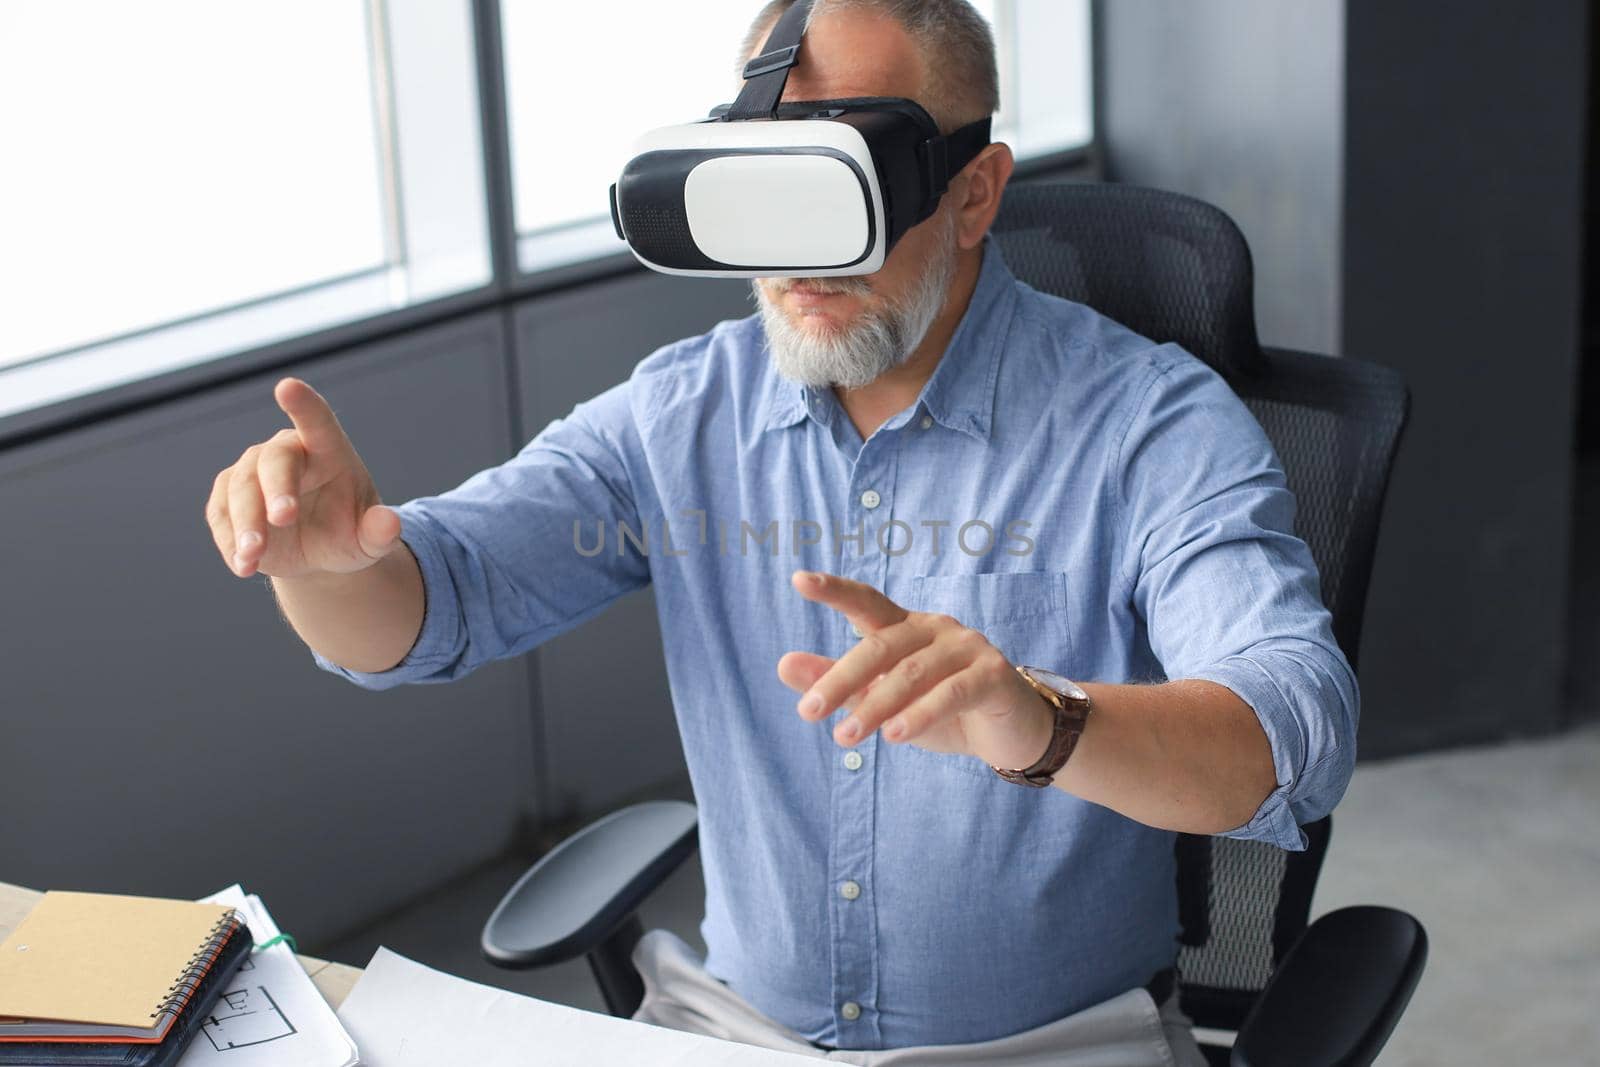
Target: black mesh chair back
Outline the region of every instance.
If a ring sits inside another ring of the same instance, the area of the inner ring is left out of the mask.
[[[1014,274],[1036,289],[1088,305],[1156,342],[1176,342],[1219,372],[1246,402],[1274,444],[1297,502],[1296,531],[1312,550],[1339,645],[1355,665],[1382,500],[1408,405],[1407,389],[1394,370],[1354,360],[1261,348],[1254,328],[1252,259],[1243,236],[1227,214],[1208,204],[1175,193],[1129,186],[1070,183],[1020,183],[1009,187],[993,232]],[[1178,962],[1182,1005],[1199,1026],[1236,1031],[1283,955],[1305,927],[1330,828],[1326,819],[1307,826],[1308,850],[1294,854],[1257,842],[1179,834],[1177,849],[1182,935]]]

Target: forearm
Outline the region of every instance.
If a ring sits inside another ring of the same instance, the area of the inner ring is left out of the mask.
[[[1071,758],[1055,780],[1055,787],[1116,811],[1143,824],[1183,832],[1215,835],[1248,822],[1277,785],[1270,744],[1252,708],[1226,687],[1209,681],[1177,681],[1156,685],[1084,684],[1094,706]]]
[[[407,656],[422,627],[425,603],[423,583],[417,560],[403,541],[375,565],[351,574],[320,573],[293,579],[273,578],[272,584],[281,612],[302,640],[314,651],[347,670],[374,673],[391,669]]]
[[[983,635],[947,615],[907,611],[870,586],[838,576],[797,570],[791,581],[804,596],[840,611],[867,634],[839,660],[795,650],[778,663],[779,678],[802,695],[795,710],[804,719],[821,722],[853,702],[851,714],[832,726],[836,743],[852,746],[880,728],[886,741],[912,743],[934,751],[963,753],[999,768],[1031,768],[1050,751],[1055,714],[1048,702]],[[1223,833],[1249,824],[1277,788],[1273,746],[1254,708],[1226,685],[1199,679],[1152,685],[1083,684],[1093,706],[1071,756],[1053,778],[1055,787],[1156,828],[1207,834]]]

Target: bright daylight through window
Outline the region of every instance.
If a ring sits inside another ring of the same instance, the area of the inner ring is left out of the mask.
[[[4,0],[0,8],[0,288],[0,417],[488,285],[492,278],[474,0],[278,0],[270,5],[206,0]],[[654,127],[693,121],[737,95],[734,52],[761,0],[606,5],[500,0],[501,18],[517,265],[525,273],[624,251],[609,223],[607,193],[636,136]],[[997,39],[1003,101],[994,132],[1024,159],[1084,145],[1091,139],[1089,0],[977,0]]]
[[[0,367],[0,414],[252,347],[488,282],[489,272],[469,0],[278,0],[270,5],[174,0],[151,4],[9,0],[0,6],[0,142],[9,164],[0,170]]]
[[[362,6],[313,0],[276,5],[272,19],[248,5],[166,1],[159,4],[96,4],[28,2],[0,8],[0,138],[11,161],[0,178],[0,231],[6,234],[0,281],[8,298],[0,361],[15,361],[380,267],[387,261],[378,181],[379,163]]]

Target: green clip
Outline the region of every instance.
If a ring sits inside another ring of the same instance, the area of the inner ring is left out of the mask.
[[[294,952],[298,953],[298,947],[296,941],[291,935],[285,933],[281,933],[264,942],[254,946],[254,951],[260,951],[274,946],[282,942],[286,942]]]

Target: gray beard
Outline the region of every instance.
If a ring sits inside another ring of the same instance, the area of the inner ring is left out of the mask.
[[[782,376],[804,385],[819,388],[834,386],[850,389],[862,387],[904,362],[917,348],[943,307],[956,271],[956,217],[952,212],[943,224],[935,252],[914,289],[904,301],[868,311],[845,331],[829,337],[798,327],[755,280],[752,286],[775,367]],[[870,291],[868,284],[858,277],[804,279],[823,291],[865,295]],[[774,288],[779,295],[800,279],[782,279]]]

